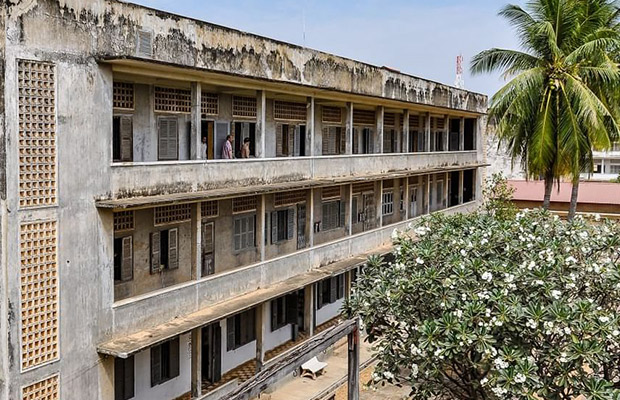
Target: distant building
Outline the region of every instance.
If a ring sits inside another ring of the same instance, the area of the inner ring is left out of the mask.
[[[367,255],[389,253],[393,229],[404,229],[416,218],[432,212],[456,213],[474,211],[480,204],[487,97],[380,67],[177,15],[114,0],[0,1],[0,244],[0,399],[47,400],[149,400],[227,398],[232,390],[255,395],[299,367],[302,358],[281,358],[323,334],[327,342],[352,325],[339,319],[341,307]],[[222,158],[229,145],[235,160]]]

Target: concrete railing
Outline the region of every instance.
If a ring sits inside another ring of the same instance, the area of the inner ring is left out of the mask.
[[[139,163],[121,163],[111,165],[111,198],[201,191],[210,189],[259,184],[279,183],[315,179],[361,176],[408,170],[412,171],[460,165],[464,166],[476,164],[479,160],[477,151],[459,152],[408,153],[287,158],[228,160],[161,162]]]

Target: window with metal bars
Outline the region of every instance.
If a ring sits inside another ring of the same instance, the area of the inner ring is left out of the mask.
[[[384,216],[391,215],[393,214],[394,208],[394,194],[393,190],[389,190],[391,191],[384,191],[382,197],[382,212]]]
[[[113,84],[113,108],[117,109],[128,110],[134,110],[134,83],[119,82],[115,81]]]
[[[332,107],[322,106],[322,122],[325,123],[342,124],[342,109],[339,107]]]
[[[155,97],[154,106],[155,111],[160,112],[180,113],[189,114],[191,113],[191,90],[184,89],[160,87],[156,86],[154,90],[155,91],[154,96]]]
[[[256,118],[257,114],[257,99],[254,97],[249,97],[233,96],[233,117],[248,118]]]
[[[249,197],[233,198],[232,203],[233,213],[239,213],[251,211],[255,211],[257,208],[257,200],[258,200],[256,196],[247,196]]]
[[[306,121],[307,117],[307,104],[305,103],[290,102],[284,101],[279,101],[275,100],[274,103],[274,119],[278,120],[297,121]]]

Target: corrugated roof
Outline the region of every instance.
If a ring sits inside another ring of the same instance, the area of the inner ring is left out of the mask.
[[[578,203],[615,205],[620,205],[620,184],[616,183],[604,182],[586,181],[579,184]],[[508,183],[515,189],[514,200],[523,201],[539,201],[542,203],[544,195],[544,181],[530,181],[512,180]],[[567,182],[563,182],[560,186],[560,190],[554,185],[551,197],[552,202],[566,203],[570,202],[572,187],[571,183]]]

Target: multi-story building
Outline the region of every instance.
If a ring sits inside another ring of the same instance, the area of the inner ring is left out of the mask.
[[[593,180],[611,180],[620,177],[620,142],[614,142],[608,151],[595,151],[593,155],[594,159],[594,172],[588,177]]]
[[[272,371],[268,381],[272,383],[312,355],[310,350],[295,359],[291,354],[323,333],[327,342],[340,331],[339,309],[367,255],[389,252],[391,232],[430,212],[465,212],[476,208],[481,191],[486,97],[387,69],[172,14],[112,0],[37,0],[0,2],[0,103],[3,129],[0,150],[1,247],[2,273],[0,292],[0,400],[217,398],[254,383],[252,396],[264,389],[265,381],[256,382],[258,372]],[[234,159],[222,159],[228,137]]]

